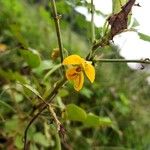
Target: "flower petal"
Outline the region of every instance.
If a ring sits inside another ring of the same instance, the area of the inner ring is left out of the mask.
[[[92,84],[94,82],[95,76],[95,69],[90,63],[86,61],[83,66],[85,73],[88,78],[91,82]]]
[[[78,76],[78,72],[76,72],[77,67],[70,67],[72,68],[68,68],[66,72],[66,78],[69,80],[73,80]]]
[[[77,75],[79,76],[76,76],[76,79],[75,77],[73,81],[74,83],[74,87],[76,91],[79,91],[83,86],[84,81],[84,77],[83,72],[81,72]]]
[[[67,57],[66,57],[63,62],[63,65],[71,65],[82,64],[83,62],[83,60],[80,56],[76,55],[71,55]]]

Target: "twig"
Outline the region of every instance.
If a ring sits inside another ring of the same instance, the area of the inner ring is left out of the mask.
[[[49,108],[48,106],[49,111],[52,115],[56,124],[57,128],[58,133],[60,130],[60,126],[61,124],[56,115],[56,114],[50,104],[49,103]]]
[[[132,59],[134,60],[119,59],[100,59],[94,60],[94,62],[98,62],[107,63],[114,62],[119,63],[117,62],[122,63],[137,63],[150,64],[150,59],[147,58],[143,60],[142,59],[140,60],[136,60]]]
[[[27,150],[27,138],[28,130],[29,128],[36,119],[36,117],[37,119],[39,115],[44,111],[47,106],[47,104],[50,104],[57,94],[59,89],[60,89],[60,86],[61,88],[66,81],[66,78],[64,78],[60,80],[56,85],[50,94],[47,98],[46,103],[44,102],[42,103],[40,109],[39,107],[39,112],[33,116],[29,123],[28,124],[25,130],[24,135],[24,150]]]
[[[53,9],[53,14],[55,25],[57,36],[58,43],[59,47],[60,54],[61,62],[63,62],[63,47],[61,35],[59,21],[61,17],[61,16],[57,14],[57,10],[55,0],[49,0],[51,1],[52,11]]]

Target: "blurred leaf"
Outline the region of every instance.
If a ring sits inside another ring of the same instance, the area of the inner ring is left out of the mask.
[[[110,126],[112,124],[112,120],[111,122],[110,118],[106,117],[100,117],[90,113],[86,115],[88,116],[87,117],[85,121],[84,120],[84,124],[91,127],[106,126]]]
[[[22,56],[26,61],[30,67],[35,68],[39,66],[41,62],[41,59],[39,54],[38,51],[31,49],[27,49],[29,50],[20,50],[20,52]]]
[[[25,76],[23,76],[18,72],[12,72],[12,70],[5,71],[5,70],[0,69],[0,76],[1,76],[7,80],[11,80],[18,81],[22,83],[26,83],[26,79],[23,77]]]
[[[7,45],[6,45],[2,43],[0,43],[0,53],[6,51],[7,49]]]
[[[2,106],[3,107],[7,107],[5,108],[12,110],[15,114],[16,112],[16,111],[13,107],[2,100],[0,100],[0,108]]]
[[[58,95],[61,97],[66,97],[68,94],[69,96],[69,94],[68,90],[64,89],[60,89]]]
[[[29,85],[25,84],[20,84],[23,86],[33,93],[38,97],[43,100],[43,99],[39,92],[34,88]]]
[[[41,132],[36,132],[38,133],[35,133],[33,138],[34,142],[35,142],[44,146],[47,147],[51,144],[50,143],[46,138]]]
[[[24,98],[23,95],[17,92],[14,92],[14,97],[17,103],[21,102],[23,99]]]
[[[36,145],[31,143],[30,148],[32,150],[39,150],[37,146]]]
[[[81,90],[81,94],[82,94],[88,98],[90,99],[93,93],[91,90],[85,87]]]
[[[18,118],[12,118],[11,120],[7,120],[5,123],[5,130],[8,134],[12,136],[12,135],[16,134],[16,131],[20,132],[19,131],[19,127],[18,129],[19,122]]]
[[[19,149],[23,149],[23,140],[22,139],[23,137],[19,135],[18,135],[16,136],[15,137],[15,142],[14,140],[15,146]]]
[[[84,121],[85,120],[87,115],[85,111],[83,111],[85,110],[81,108],[74,104],[69,104],[68,106],[67,104],[65,111],[64,115],[66,115],[64,117],[69,120],[76,121]]]
[[[22,44],[24,48],[27,48],[28,46],[28,44],[24,37],[22,35],[20,30],[20,26],[16,24],[11,24],[10,27],[11,30],[18,41],[19,42]]]
[[[128,115],[129,111],[130,110],[128,106],[123,103],[119,101],[115,101],[114,104],[115,109],[123,115]]]
[[[124,105],[128,106],[129,105],[129,101],[127,97],[122,93],[119,94],[120,99]]]
[[[53,68],[54,67],[54,63],[53,65],[52,61],[48,60],[43,60],[43,62],[42,60],[40,64],[37,68],[33,68],[35,69],[33,70],[36,74],[41,75],[44,70],[47,70]],[[52,70],[50,70],[50,71],[51,71]],[[45,77],[44,76],[44,78],[45,78]]]
[[[142,33],[138,32],[138,34],[140,38],[141,39],[145,41],[146,41],[150,42],[150,36]]]

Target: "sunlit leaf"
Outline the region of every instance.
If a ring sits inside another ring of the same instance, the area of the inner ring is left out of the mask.
[[[68,94],[69,96],[69,94],[68,90],[64,89],[60,89],[58,95],[61,97],[66,97]]]
[[[96,115],[89,113],[91,114],[87,114],[87,117],[85,121],[84,122],[85,125],[92,127],[95,126],[93,127],[98,126],[110,126],[112,122],[111,122],[110,118],[106,117],[100,117]]]
[[[126,0],[112,0],[112,9],[114,14],[119,12],[121,10],[121,6],[125,4]]]
[[[15,139],[14,143],[17,148],[19,149],[23,149],[23,143],[22,136],[18,135],[15,137]]]
[[[44,136],[45,135],[40,132],[38,132],[34,134],[33,138],[34,142],[35,142],[44,146],[44,147],[48,147],[50,144],[50,143],[46,137]]]
[[[28,50],[20,50],[20,52],[22,56],[26,61],[30,67],[35,68],[39,66],[41,62],[41,59],[39,53],[35,50],[32,49]]]
[[[74,104],[70,104],[68,105],[67,105],[65,110],[64,117],[69,120],[76,121],[83,121],[86,119],[86,115],[87,116],[85,111],[83,111],[85,110],[80,107]]]

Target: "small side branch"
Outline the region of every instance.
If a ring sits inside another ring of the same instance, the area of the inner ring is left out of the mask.
[[[142,59],[140,60],[136,60],[132,59],[134,60],[119,59],[100,59],[94,60],[94,62],[98,62],[107,63],[117,62],[115,63],[139,63],[143,64],[141,63],[146,64],[150,64],[150,59],[148,58],[147,58],[143,60]]]

